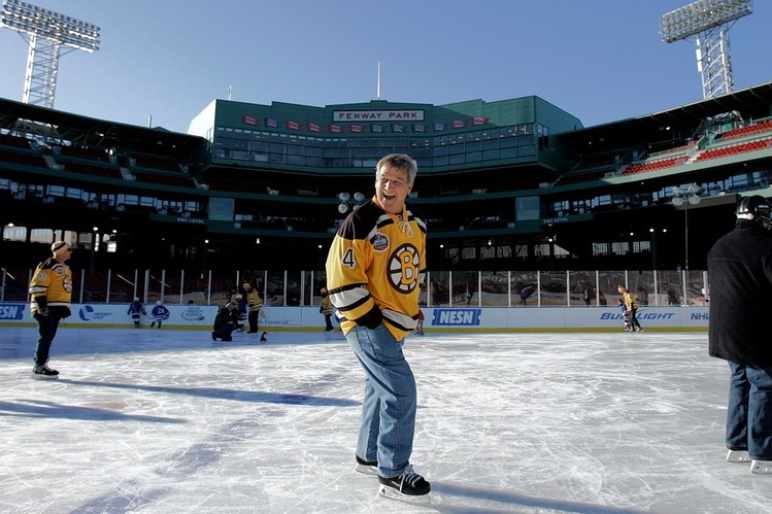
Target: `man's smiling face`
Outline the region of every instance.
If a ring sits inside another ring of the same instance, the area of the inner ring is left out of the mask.
[[[388,165],[384,165],[376,176],[375,187],[376,198],[381,207],[388,213],[399,214],[402,210],[407,196],[410,192],[412,187],[409,181],[408,171],[398,168],[394,168]]]

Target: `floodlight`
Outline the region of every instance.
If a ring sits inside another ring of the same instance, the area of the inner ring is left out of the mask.
[[[29,48],[22,101],[50,108],[54,106],[59,60],[62,48],[69,51],[80,50],[91,53],[99,50],[101,42],[101,29],[95,25],[17,0],[4,0],[0,17],[0,26],[18,32],[27,43]]]
[[[729,50],[728,30],[735,21],[752,13],[752,0],[698,0],[665,14],[661,18],[660,36],[664,42],[671,43],[696,36],[696,52],[698,72],[702,75],[703,97],[707,99],[731,92],[734,86]]]

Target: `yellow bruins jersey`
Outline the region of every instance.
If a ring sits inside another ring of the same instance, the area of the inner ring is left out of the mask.
[[[326,262],[327,287],[332,304],[337,310],[343,332],[347,333],[376,306],[381,310],[385,326],[399,342],[415,328],[419,312],[418,301],[426,266],[425,252],[426,240],[426,227],[423,221],[406,211],[407,220],[402,220],[401,216],[387,213],[371,200],[367,202],[348,216],[339,229],[331,245]]]
[[[72,283],[72,276],[70,268],[66,264],[60,263],[53,258],[49,258],[37,266],[31,281],[29,291],[32,314],[37,313],[42,307],[69,307],[71,301]]]
[[[331,315],[334,311],[332,303],[328,295],[322,298],[320,305],[320,312],[326,315]]]
[[[623,294],[623,302],[627,310],[634,308],[638,308],[637,300],[634,294],[628,292]]]
[[[263,306],[263,302],[258,292],[253,288],[250,292],[246,293],[246,298],[249,310],[250,311],[258,311]]]

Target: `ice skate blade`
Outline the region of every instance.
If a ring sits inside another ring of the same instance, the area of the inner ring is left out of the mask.
[[[734,463],[747,463],[751,462],[750,456],[747,451],[743,450],[728,450],[726,458],[727,462]]]
[[[360,464],[355,464],[355,471],[362,474],[370,476],[377,477],[378,475],[377,468],[373,466],[369,466]]]
[[[432,504],[431,492],[423,495],[408,495],[401,493],[395,489],[385,485],[381,485],[378,492],[378,496],[392,500],[414,505],[426,506]]]
[[[772,475],[772,461],[768,460],[756,460],[752,460],[750,469],[752,473],[757,474]]]

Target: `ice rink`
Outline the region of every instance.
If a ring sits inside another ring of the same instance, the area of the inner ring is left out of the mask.
[[[405,351],[417,377],[419,402],[413,464],[433,485],[431,504],[415,505],[377,497],[377,480],[352,471],[364,375],[344,339],[325,340],[321,334],[270,333],[267,345],[241,333],[233,343],[212,343],[208,333],[158,330],[63,329],[53,345],[51,365],[62,372],[60,380],[34,380],[30,373],[35,334],[32,328],[0,328],[0,513],[283,513],[393,513],[430,512],[453,513],[769,513],[772,509],[772,477],[751,475],[747,466],[724,462],[723,430],[728,378],[726,363],[708,357],[706,334],[581,334],[431,335],[409,338]]]

